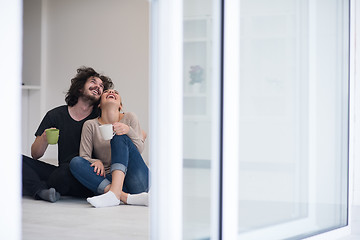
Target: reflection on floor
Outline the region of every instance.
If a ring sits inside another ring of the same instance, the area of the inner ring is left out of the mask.
[[[23,214],[22,218],[23,240],[46,240],[50,239],[55,240],[74,239],[78,240],[103,239],[127,239],[131,240],[144,239],[149,239],[149,207],[131,206],[123,205],[116,207],[96,209],[91,207],[84,199],[62,198],[57,203],[50,203],[43,201],[36,201],[29,198],[23,198],[22,202]],[[209,169],[195,168],[197,169],[185,168],[184,173],[184,205],[188,207],[184,213],[184,239],[203,239],[209,236],[210,232],[210,178]]]
[[[183,171],[183,238],[187,240],[194,239],[207,239],[210,235],[210,219],[211,217],[210,212],[211,208],[210,201],[211,188],[210,169],[208,168],[184,168]]]
[[[183,233],[184,239],[207,239],[210,235],[211,230],[210,217],[211,219],[210,210],[211,206],[210,199],[211,191],[215,190],[211,186],[210,168],[194,167],[185,166],[183,176],[183,199],[184,203],[183,208]],[[287,220],[295,218],[294,212],[292,204],[286,203],[267,202],[241,201],[239,212],[243,214],[244,218],[240,219],[240,231],[246,231],[256,229],[278,223],[278,224],[283,223]],[[352,235],[338,240],[360,240],[360,206],[353,207],[352,221],[353,225],[352,230]],[[306,212],[306,206],[303,206],[297,210],[299,218],[302,212]],[[257,209],[257,215],[254,214],[254,209]],[[327,210],[321,209],[326,212]]]
[[[55,240],[74,239],[78,240],[105,239],[117,239],[142,240],[149,239],[149,207],[131,206],[123,205],[116,207],[97,209],[91,207],[84,199],[64,198],[55,203],[50,203],[42,201],[37,201],[27,198],[23,198],[22,202],[23,206],[22,227],[24,240],[46,240],[50,239]],[[184,168],[184,216],[184,226],[183,227],[184,239],[206,239],[210,234],[210,196],[212,189],[209,169],[196,168]],[[360,206],[353,207],[352,230],[352,235],[338,240],[360,240]]]
[[[78,240],[119,239],[125,239],[144,240],[149,238],[149,207],[121,205],[117,207],[102,208],[98,209],[92,207],[87,203],[85,199],[61,198],[57,203],[51,203],[43,201],[35,200],[28,198],[23,198],[22,203],[23,212],[22,219],[22,240],[46,240],[50,239],[55,240],[74,239]]]

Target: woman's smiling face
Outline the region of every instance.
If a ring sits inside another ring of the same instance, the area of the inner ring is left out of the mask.
[[[109,89],[104,91],[101,97],[100,107],[104,104],[111,102],[115,102],[121,108],[122,105],[121,98],[118,91],[117,90]]]

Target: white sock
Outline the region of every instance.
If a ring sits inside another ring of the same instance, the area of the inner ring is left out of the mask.
[[[148,206],[148,193],[146,192],[142,192],[144,193],[134,194],[128,194],[127,200],[127,204],[134,205],[139,205]]]
[[[116,197],[114,193],[110,191],[107,192],[107,193],[97,196],[89,198],[87,198],[87,201],[93,206],[97,208],[106,207],[116,206],[120,204],[120,200]]]

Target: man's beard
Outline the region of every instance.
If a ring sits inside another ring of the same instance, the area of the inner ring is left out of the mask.
[[[94,96],[94,95],[82,92],[80,96],[81,97],[86,101],[88,101],[92,103],[90,104],[94,104],[98,102],[99,100],[100,99],[95,97],[97,96]],[[89,90],[92,91],[92,89]]]

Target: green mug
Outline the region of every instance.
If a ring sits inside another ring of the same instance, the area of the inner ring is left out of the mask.
[[[59,136],[59,129],[46,129],[45,131],[48,143],[51,144],[57,144]]]

